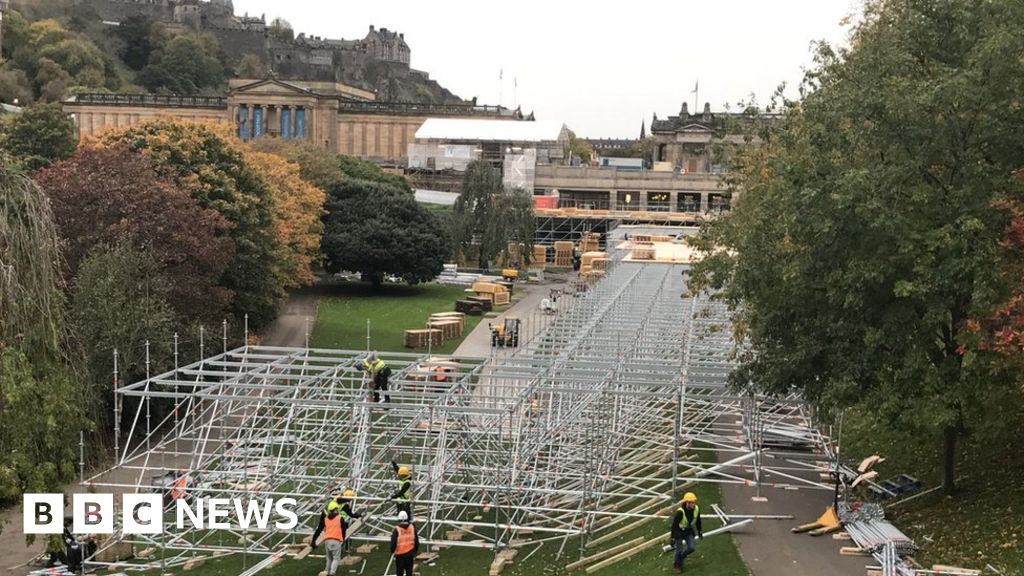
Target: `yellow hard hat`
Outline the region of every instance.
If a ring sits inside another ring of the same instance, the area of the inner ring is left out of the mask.
[[[683,500],[683,502],[697,502],[697,497],[694,493],[690,492],[688,492],[684,495]]]
[[[330,513],[330,512],[338,510],[340,507],[338,503],[333,500],[328,503],[327,508],[327,512]]]
[[[405,466],[401,466],[398,470],[398,475],[402,477],[406,477],[410,476],[411,473],[409,468]]]
[[[342,497],[345,499],[349,499],[354,498],[355,494],[354,491],[350,489],[346,489],[343,494]]]

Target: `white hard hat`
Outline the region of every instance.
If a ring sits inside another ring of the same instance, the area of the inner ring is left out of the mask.
[[[376,361],[378,357],[378,355],[376,351],[374,351],[370,353],[369,358],[372,361]]]
[[[400,522],[407,522],[408,520],[408,513],[403,510],[398,513],[398,518]]]

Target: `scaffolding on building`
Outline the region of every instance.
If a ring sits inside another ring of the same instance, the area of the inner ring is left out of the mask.
[[[271,558],[310,534],[329,496],[350,487],[370,513],[348,537],[356,541],[387,542],[397,513],[388,498],[395,482],[390,461],[411,466],[414,484],[413,513],[423,543],[491,549],[554,547],[562,557],[575,557],[675,505],[686,482],[697,481],[831,490],[829,484],[805,478],[826,471],[832,453],[829,437],[816,429],[809,409],[795,398],[769,399],[734,393],[726,384],[736,353],[725,308],[704,295],[686,295],[686,266],[614,262],[604,279],[576,297],[518,350],[484,359],[399,353],[381,354],[394,370],[389,405],[371,403],[361,367],[366,352],[245,345],[115,390],[116,423],[125,407],[134,405],[128,430],[116,430],[116,466],[83,481],[99,491],[152,491],[152,477],[172,472],[189,477],[188,495],[199,498],[291,497],[298,500],[299,529],[194,530],[179,530],[169,521],[164,535],[119,535],[110,542],[123,540],[157,552],[135,567],[174,567],[203,555],[242,553]],[[425,377],[438,362],[458,367],[443,383]],[[154,402],[171,402],[173,407],[162,420],[151,416]]]

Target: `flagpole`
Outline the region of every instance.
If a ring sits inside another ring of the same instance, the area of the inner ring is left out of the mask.
[[[700,109],[699,106],[699,78],[695,83],[695,89],[694,91],[695,95],[695,99],[694,114],[697,114]]]

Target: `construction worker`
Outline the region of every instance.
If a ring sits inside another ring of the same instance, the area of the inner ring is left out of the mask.
[[[676,512],[671,523],[671,537],[674,547],[674,553],[673,568],[675,572],[682,572],[683,564],[686,557],[695,551],[695,537],[703,539],[703,532],[699,506],[697,504],[697,496],[691,492],[687,492],[684,496],[682,505]]]
[[[349,534],[350,524],[352,519],[362,518],[365,511],[357,512],[352,508],[352,501],[356,495],[352,489],[346,489],[342,494],[337,497],[336,501],[341,506],[340,513],[342,520],[345,534]],[[346,538],[345,544],[347,549],[349,542]]]
[[[372,352],[363,362],[363,368],[371,381],[374,402],[380,402],[380,391],[384,391],[384,402],[390,402],[390,398],[387,393],[388,387],[388,379],[391,373],[391,369],[387,366],[385,362],[379,358],[376,352]]]
[[[412,493],[411,470],[406,466],[400,466],[392,459],[391,464],[393,469],[398,478],[398,489],[391,495],[391,500],[396,502],[396,508],[399,513],[406,512],[408,519],[412,520],[412,507],[411,505]]]
[[[397,576],[413,576],[414,560],[419,548],[418,534],[408,515],[404,510],[398,513],[399,523],[392,532],[390,542],[390,549],[395,559]]]
[[[323,532],[326,552],[326,576],[334,576],[336,570],[341,557],[343,543],[345,539],[345,528],[340,513],[341,508],[336,501],[332,501],[327,504],[326,514],[322,516],[310,542],[310,549],[315,549],[318,536]]]

